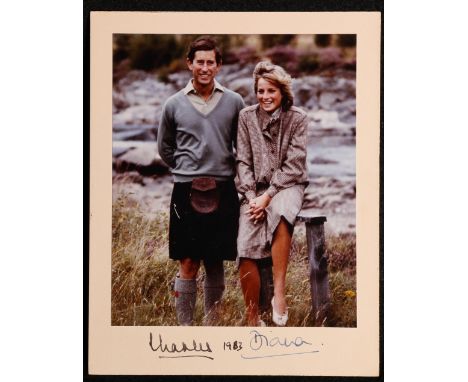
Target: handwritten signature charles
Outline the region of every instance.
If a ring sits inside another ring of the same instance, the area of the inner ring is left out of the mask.
[[[210,345],[207,341],[203,346],[203,343],[192,340],[192,343],[187,344],[182,341],[178,346],[176,343],[172,343],[168,344],[163,341],[161,334],[159,334],[159,341],[153,341],[153,335],[150,331],[150,339],[149,344],[151,349],[155,352],[159,351],[163,353],[175,354],[177,355],[159,356],[159,358],[173,358],[196,357],[202,357],[207,358],[213,360],[213,357],[201,354],[185,354],[186,353],[213,353]],[[178,354],[183,352],[184,354]]]

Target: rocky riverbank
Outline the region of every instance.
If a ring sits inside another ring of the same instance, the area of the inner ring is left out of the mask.
[[[295,105],[304,109],[309,115],[308,138],[308,172],[310,184],[306,191],[303,209],[315,214],[326,215],[328,220],[327,229],[333,232],[351,232],[355,230],[355,143],[356,113],[355,80],[351,78],[337,77],[303,76],[294,80]],[[168,210],[172,180],[167,168],[158,155],[156,146],[157,134],[162,107],[166,99],[185,85],[191,76],[189,71],[169,75],[169,84],[158,81],[154,75],[140,71],[132,71],[115,85],[113,92],[113,195],[114,199],[122,193],[130,194],[140,205],[143,211],[150,216]],[[220,83],[242,95],[247,105],[256,103],[251,75],[254,66],[224,65],[217,78]]]

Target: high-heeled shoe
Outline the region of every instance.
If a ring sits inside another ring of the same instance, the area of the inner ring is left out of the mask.
[[[273,297],[271,302],[272,308],[272,319],[274,323],[278,326],[285,326],[288,320],[288,308],[287,308],[285,313],[284,314],[280,314],[275,311],[274,304],[274,297]]]

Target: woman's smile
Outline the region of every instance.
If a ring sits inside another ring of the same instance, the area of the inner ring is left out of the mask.
[[[281,106],[282,96],[280,89],[272,83],[268,81],[263,78],[260,78],[257,85],[257,99],[262,109],[269,113],[274,112],[277,108]]]

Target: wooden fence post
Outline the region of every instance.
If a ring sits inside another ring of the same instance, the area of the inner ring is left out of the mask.
[[[274,294],[274,290],[272,268],[272,264],[271,259],[267,259],[259,262],[259,269],[261,286],[260,290],[259,303],[260,314],[261,313],[264,319],[268,318],[264,315],[271,311],[271,301]]]
[[[328,273],[328,267],[327,260],[325,256],[325,239],[324,224],[326,220],[326,216],[315,216],[299,215],[298,220],[306,223],[306,232],[308,252],[310,288],[312,301],[312,313],[314,320],[314,326],[322,326],[326,323],[330,301]]]

